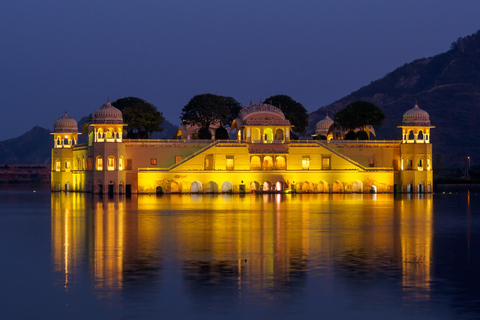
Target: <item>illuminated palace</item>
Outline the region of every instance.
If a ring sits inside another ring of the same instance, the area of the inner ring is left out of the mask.
[[[432,193],[432,147],[430,140],[431,125],[428,113],[416,106],[404,114],[402,125],[402,140],[384,141],[369,140],[365,141],[334,140],[328,131],[333,121],[328,116],[317,124],[316,134],[327,135],[329,140],[291,140],[291,124],[279,108],[264,103],[254,104],[242,108],[232,127],[236,132],[236,140],[198,140],[185,136],[180,140],[123,140],[124,125],[122,113],[108,102],[90,116],[87,129],[88,143],[78,144],[79,133],[77,122],[66,114],[55,122],[53,136],[51,185],[52,191],[70,191],[117,194],[130,193],[239,193],[262,192],[334,193],[402,192],[407,193]]]

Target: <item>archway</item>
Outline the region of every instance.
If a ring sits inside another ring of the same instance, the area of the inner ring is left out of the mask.
[[[413,191],[413,186],[411,183],[407,185],[407,193],[412,193]]]
[[[335,181],[333,185],[333,190],[331,190],[335,193],[342,193],[344,192],[344,188],[343,183],[337,180],[338,181]]]
[[[253,156],[251,159],[251,165],[250,163],[251,170],[260,170],[261,168],[261,161],[259,156]]]
[[[269,181],[265,181],[263,184],[263,191],[271,191],[271,183]]]
[[[283,142],[285,140],[284,137],[284,133],[282,129],[277,129],[275,133],[275,140],[281,142]]]
[[[407,139],[410,140],[414,140],[415,138],[413,131],[414,130],[410,130],[408,134],[408,135]]]
[[[191,184],[190,192],[193,193],[201,193],[203,190],[202,184],[199,180],[195,181]]]
[[[308,193],[313,192],[313,184],[308,181],[305,181],[302,186],[302,190],[304,193]]]
[[[182,189],[181,184],[176,181],[172,181],[171,184],[171,193],[181,193],[182,191]]]
[[[317,187],[317,191],[321,193],[327,193],[329,192],[329,188],[328,183],[324,181],[320,181]]]
[[[258,182],[256,181],[254,181],[250,183],[250,192],[258,191],[259,190],[259,186],[260,186]]]
[[[157,186],[156,189],[156,194],[159,195],[163,195],[164,193],[164,191],[162,187],[161,186]]]
[[[265,139],[263,139],[265,143],[272,143],[273,141],[273,132],[271,128],[266,128],[265,130],[264,128],[263,138]]]
[[[222,193],[233,193],[233,186],[231,182],[229,181],[225,181],[222,185]]]
[[[370,191],[370,193],[377,193],[377,186],[373,185],[372,184]]]
[[[216,183],[213,181],[209,181],[206,186],[206,193],[218,193],[218,187],[217,183]]]
[[[251,136],[252,143],[257,143],[261,142],[261,137],[259,128],[252,128],[252,138]]]
[[[286,161],[284,156],[279,156],[275,157],[275,169],[278,170],[285,170],[286,168]]]
[[[363,191],[363,183],[361,181],[357,180],[353,182],[352,191],[352,192],[357,193],[362,193]]]
[[[263,160],[263,169],[266,170],[272,170],[273,168],[273,158],[270,156],[265,156]]]
[[[277,181],[275,184],[275,191],[283,191],[285,188],[285,183],[281,181]]]
[[[424,139],[424,135],[422,131],[423,130],[420,130],[417,137],[417,140],[423,141]]]
[[[423,184],[418,184],[418,193],[424,193],[424,188]]]

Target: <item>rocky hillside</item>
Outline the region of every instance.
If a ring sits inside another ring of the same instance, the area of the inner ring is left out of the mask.
[[[34,128],[19,137],[3,141],[0,141],[0,165],[9,164],[49,164],[51,161],[51,149],[53,146],[53,137],[50,130],[36,126]],[[163,132],[153,134],[153,138],[158,139],[171,139],[174,135],[176,133],[177,127],[167,121],[163,124],[164,130]],[[84,122],[88,121],[88,117],[84,117],[78,122],[79,132],[82,132]],[[79,135],[79,143],[87,143],[87,135]]]
[[[432,130],[432,143],[434,143],[434,154],[440,154],[443,166],[458,165],[465,163],[467,156],[471,156],[473,162],[480,162],[480,136],[478,128],[480,121],[480,30],[474,34],[460,39],[452,43],[451,50],[433,57],[419,59],[398,68],[384,77],[369,84],[341,99],[310,114],[310,125],[308,129],[309,133],[313,132],[316,123],[324,117],[327,111],[331,116],[351,102],[361,100],[369,101],[380,107],[386,115],[386,120],[377,135],[377,139],[400,139],[400,129],[395,128],[401,124],[403,113],[414,106],[416,100],[420,108],[429,112],[432,123],[437,128]]]
[[[0,142],[0,165],[9,164],[49,164],[51,156],[51,149],[53,146],[53,137],[49,134],[52,131],[36,126],[26,133],[18,137]]]

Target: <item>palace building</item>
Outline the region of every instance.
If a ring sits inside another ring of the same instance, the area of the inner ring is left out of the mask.
[[[406,193],[429,193],[433,192],[432,149],[430,138],[431,125],[428,113],[420,109],[417,104],[403,115],[402,129],[402,140],[383,141],[371,140],[356,141],[335,139],[328,129],[334,121],[327,116],[317,124],[316,134],[325,135],[329,140],[291,140],[291,124],[279,108],[265,103],[252,104],[243,108],[231,126],[236,132],[236,140],[205,140],[191,139],[192,135],[183,127],[183,140],[123,140],[124,124],[122,112],[108,102],[90,116],[87,129],[88,143],[78,144],[79,133],[77,122],[66,114],[55,122],[53,136],[51,185],[52,191],[84,192],[118,194],[141,193],[245,193],[258,192],[337,193],[401,192]]]

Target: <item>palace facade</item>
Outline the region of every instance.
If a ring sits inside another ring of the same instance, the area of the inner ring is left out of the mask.
[[[236,140],[202,140],[190,139],[191,135],[186,135],[180,140],[123,140],[124,125],[122,112],[108,102],[90,116],[87,130],[88,144],[78,144],[79,131],[77,122],[66,114],[55,122],[53,136],[51,185],[52,191],[67,191],[118,194],[129,193],[245,193],[256,192],[341,193],[397,192],[412,193],[429,193],[433,192],[432,147],[430,140],[431,125],[428,113],[416,106],[404,114],[401,126],[403,139],[390,141],[367,140],[363,141],[335,140],[328,130],[333,122],[328,116],[317,124],[316,135],[326,135],[329,140],[291,140],[291,124],[279,108],[265,103],[252,104],[243,108],[231,126],[236,132]]]

